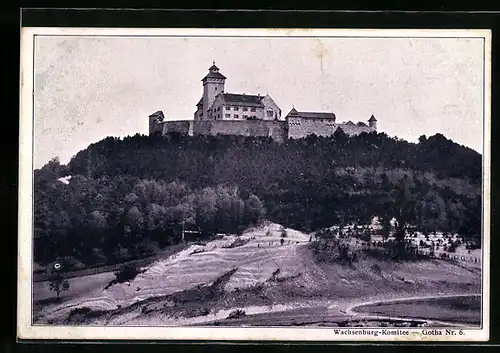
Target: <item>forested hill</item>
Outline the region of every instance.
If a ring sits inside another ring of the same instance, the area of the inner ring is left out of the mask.
[[[173,243],[178,236],[177,229],[183,220],[203,231],[233,231],[263,218],[306,231],[349,222],[369,222],[372,216],[390,217],[396,209],[393,190],[404,183],[411,206],[410,223],[428,230],[458,231],[476,238],[480,232],[482,156],[476,152],[459,145],[439,134],[427,138],[423,135],[417,144],[392,138],[380,132],[349,137],[340,131],[328,138],[311,137],[279,143],[267,138],[208,136],[183,137],[176,135],[150,137],[137,135],[123,139],[107,138],[78,153],[67,165],[61,165],[55,160],[35,172],[35,257],[41,262],[48,262],[54,254],[73,256],[93,263],[99,259],[106,262],[112,252],[114,259],[136,255],[169,232]],[[66,245],[76,240],[84,245],[68,250]],[[66,185],[56,178],[72,175],[70,183]]]
[[[110,137],[90,146],[76,155],[69,164],[71,174],[87,175],[93,177],[123,175],[132,175],[142,178],[155,178],[168,180],[179,179],[197,186],[212,185],[227,181],[241,185],[254,181],[264,184],[269,184],[284,177],[302,173],[324,175],[338,167],[361,167],[393,169],[402,169],[434,173],[439,178],[465,178],[475,184],[480,183],[482,168],[482,156],[471,149],[459,145],[439,134],[427,138],[423,135],[417,144],[392,138],[383,133],[365,133],[351,138],[339,131],[335,136],[328,138],[311,137],[298,140],[289,140],[284,145],[265,138],[232,137],[226,136],[216,137],[204,136],[179,138],[151,137],[137,135],[122,140]]]

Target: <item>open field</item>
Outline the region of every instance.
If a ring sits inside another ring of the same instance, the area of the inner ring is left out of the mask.
[[[331,263],[317,263],[308,246],[310,236],[288,228],[282,246],[280,226],[276,224],[267,224],[257,228],[250,229],[240,237],[228,236],[202,244],[193,244],[176,253],[144,266],[143,271],[134,280],[104,288],[114,276],[111,272],[70,279],[70,292],[63,293],[60,302],[48,302],[50,294],[41,282],[35,283],[34,296],[38,301],[34,308],[35,324],[50,323],[100,325],[227,325],[268,325],[272,321],[274,325],[317,325],[337,326],[356,321],[348,313],[349,309],[366,302],[429,295],[474,294],[480,292],[481,274],[479,266],[468,266],[437,259],[401,263],[377,260],[370,257],[361,257],[352,267]],[[237,308],[246,312],[246,317],[226,321],[227,316]],[[451,310],[442,305],[439,310],[451,318]],[[396,317],[405,307],[390,308]],[[409,323],[386,323],[388,325],[405,325]],[[366,319],[359,325],[367,325]]]

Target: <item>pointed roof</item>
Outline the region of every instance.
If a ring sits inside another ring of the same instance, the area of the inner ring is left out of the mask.
[[[199,102],[195,105],[198,106],[199,106],[203,104],[203,98],[204,97],[200,98]]]
[[[209,78],[220,79],[226,79],[226,77],[219,72],[219,68],[215,65],[215,61],[213,61],[213,65],[209,68],[209,73],[201,80],[204,81]]]
[[[370,122],[374,121],[378,121],[377,120],[374,116],[373,113],[368,121]]]
[[[159,110],[154,113],[148,116],[151,117],[156,117],[158,116],[163,117],[163,112],[160,110]]]
[[[209,68],[209,71],[219,71],[219,68],[215,65],[215,61],[213,61],[213,65]]]
[[[298,111],[293,107],[291,111],[290,111],[288,115],[297,115],[298,113]]]

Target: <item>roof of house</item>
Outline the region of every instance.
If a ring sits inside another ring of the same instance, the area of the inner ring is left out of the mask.
[[[197,106],[203,105],[203,96],[196,105]]]
[[[371,122],[372,121],[377,121],[377,119],[373,116],[375,115],[371,115],[371,118],[367,121]]]
[[[367,127],[368,125],[363,122],[359,122],[355,125],[362,127]]]
[[[335,121],[336,117],[334,113],[324,112],[300,112],[295,109],[296,108],[291,108],[293,109],[289,112],[288,116],[298,116],[302,118],[313,119],[331,119]]]
[[[261,107],[264,105],[260,102],[264,97],[265,96],[257,95],[236,94],[228,93],[220,93],[220,94],[226,103],[233,104],[239,104],[251,106],[257,106]]]

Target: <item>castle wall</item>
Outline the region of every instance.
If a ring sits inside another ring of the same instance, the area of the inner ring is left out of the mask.
[[[288,137],[296,139],[303,138],[309,135],[315,134],[317,136],[331,136],[336,130],[338,125],[331,119],[317,119],[294,117],[287,117],[288,125]]]
[[[360,134],[364,132],[370,133],[376,130],[367,126],[362,126],[343,124],[339,124],[332,121],[332,119],[316,119],[296,117],[287,117],[288,125],[288,138],[300,139],[313,134],[317,136],[332,136],[340,126],[344,132],[349,135],[352,136]]]
[[[193,135],[229,135],[252,136],[270,137],[278,141],[284,141],[287,136],[287,127],[285,121],[261,121],[257,120],[241,121],[234,121],[223,120],[219,121],[196,121],[193,125]]]
[[[180,120],[178,121],[169,121],[165,122],[161,125],[163,125],[162,135],[166,135],[167,133],[176,132],[181,134],[182,135],[192,135],[192,129],[193,121],[189,120]]]
[[[370,133],[371,132],[376,131],[376,130],[367,126],[359,126],[353,125],[339,124],[339,125],[345,133],[351,136],[360,134],[364,132]]]

